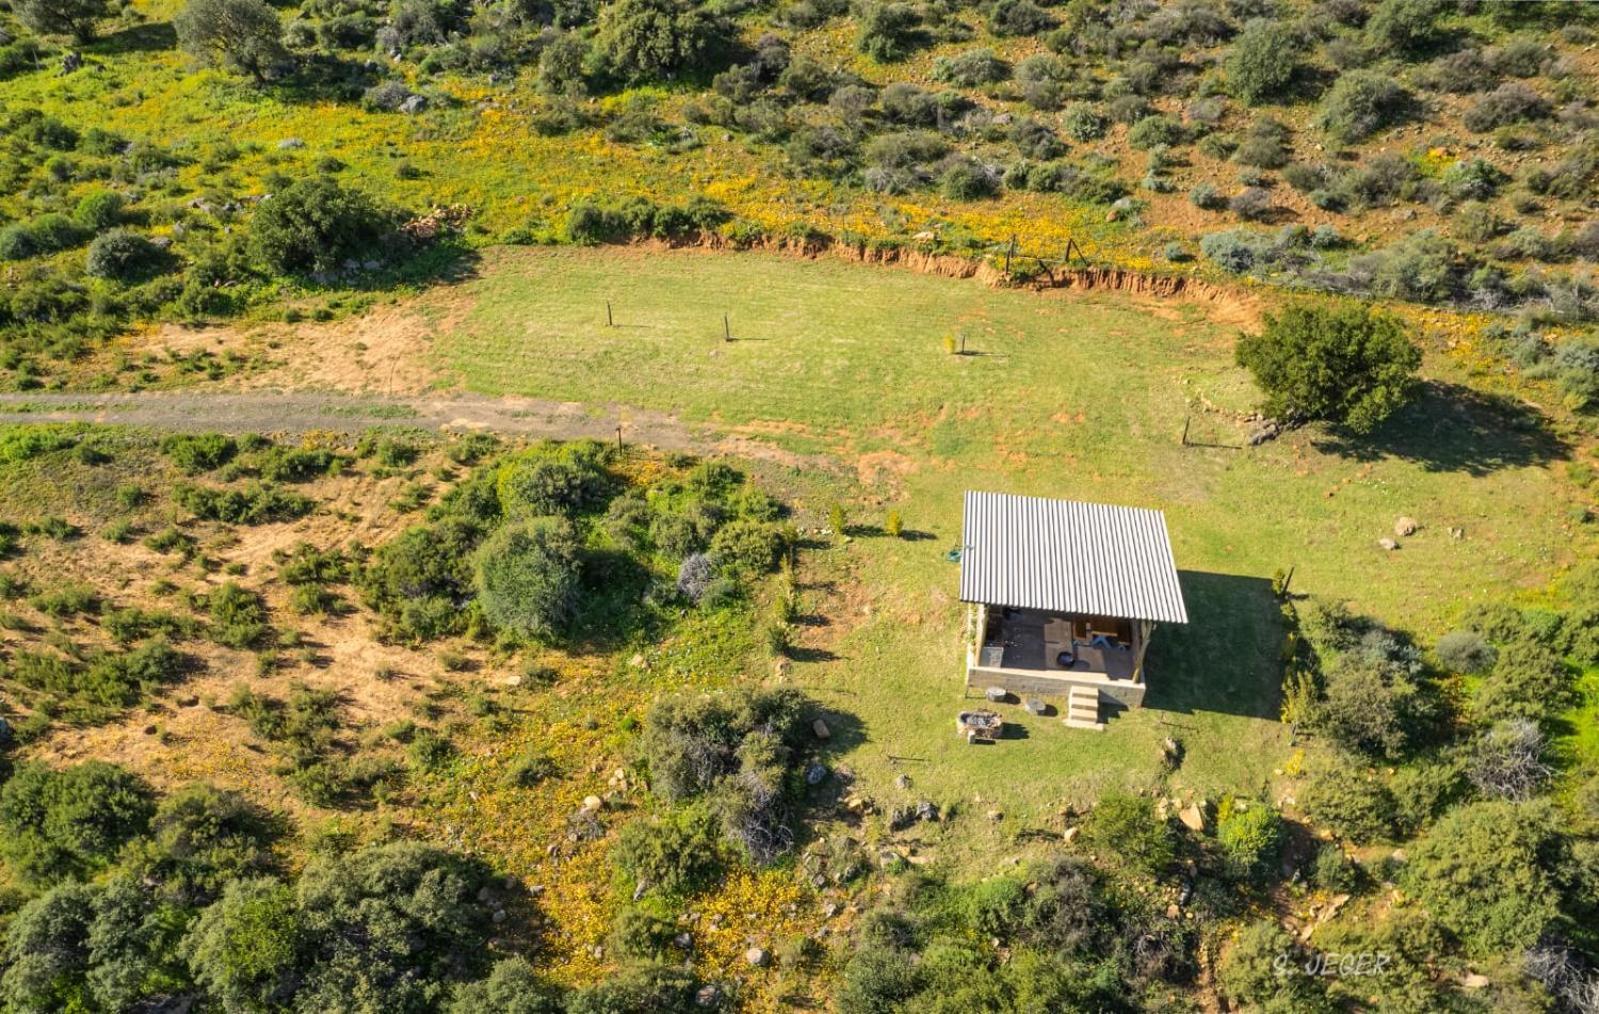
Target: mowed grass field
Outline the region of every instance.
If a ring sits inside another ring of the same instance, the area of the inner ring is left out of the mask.
[[[450,381],[471,390],[593,403],[597,411],[656,410],[837,460],[845,476],[832,483],[854,526],[850,543],[813,552],[794,678],[862,724],[847,762],[880,791],[902,770],[918,780],[914,793],[968,803],[978,796],[1024,818],[1114,783],[1143,787],[1157,777],[1159,740],[1173,734],[1188,750],[1175,784],[1205,792],[1257,790],[1288,754],[1276,696],[1280,625],[1269,583],[1274,572],[1293,568],[1293,591],[1334,598],[1430,640],[1471,602],[1541,592],[1560,569],[1592,547],[1562,473],[1571,450],[1528,403],[1472,389],[1445,356],[1429,355],[1428,383],[1416,407],[1361,447],[1335,447],[1318,431],[1300,431],[1258,448],[1242,448],[1257,394],[1230,354],[1238,326],[1213,322],[1197,304],[989,289],[980,283],[836,261],[695,251],[508,251],[468,287],[465,318],[434,336],[434,356]],[[1194,622],[1157,632],[1151,651],[1149,708],[1119,716],[1102,735],[1070,732],[1050,718],[1021,723],[1024,737],[987,748],[960,747],[952,731],[963,688],[957,570],[945,554],[959,541],[961,494],[972,487],[1163,508]],[[1421,528],[1392,553],[1377,546],[1403,515]],[[894,540],[875,533],[889,508],[899,509],[910,537]],[[802,522],[823,525],[830,505],[813,495]],[[965,337],[966,356],[945,351],[947,336]]]

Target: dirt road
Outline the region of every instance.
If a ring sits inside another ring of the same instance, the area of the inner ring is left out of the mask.
[[[673,415],[619,405],[592,405],[517,397],[493,398],[466,393],[383,397],[309,392],[256,391],[205,393],[186,391],[88,394],[78,393],[0,394],[0,423],[85,422],[166,430],[280,434],[297,434],[315,431],[357,433],[373,429],[419,429],[462,432],[480,430],[532,438],[616,440],[620,426],[623,441],[671,451],[728,453],[795,464],[827,465],[825,459],[792,454],[761,439],[712,425],[684,423]]]

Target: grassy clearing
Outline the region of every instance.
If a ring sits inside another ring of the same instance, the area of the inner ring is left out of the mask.
[[[1105,297],[1063,299],[833,261],[635,251],[539,251],[508,257],[470,287],[474,306],[461,325],[434,337],[437,362],[471,390],[663,410],[769,439],[796,452],[826,452],[855,465],[856,480],[836,486],[858,535],[847,548],[825,551],[806,597],[820,627],[802,627],[796,677],[860,720],[862,744],[846,758],[871,787],[885,788],[898,772],[925,776],[914,791],[965,804],[975,796],[1028,820],[1068,798],[1086,800],[1107,784],[1146,785],[1158,775],[1157,743],[1174,734],[1189,751],[1177,782],[1205,792],[1257,789],[1282,761],[1286,730],[1275,722],[1279,625],[1268,587],[1272,573],[1294,567],[1294,591],[1343,599],[1395,626],[1435,636],[1465,604],[1537,589],[1590,543],[1559,472],[1572,453],[1533,407],[1467,387],[1449,357],[1433,355],[1423,400],[1366,448],[1336,448],[1309,431],[1243,451],[1254,394],[1247,376],[1230,364],[1231,328],[1207,321],[1197,308]],[[954,567],[944,554],[958,539],[962,490],[988,488],[1161,507],[1167,512],[1194,624],[1156,633],[1149,709],[1119,717],[1102,737],[1068,733],[1053,720],[1028,720],[1025,739],[991,748],[957,749],[949,727],[962,690]],[[1377,547],[1401,514],[1423,525],[1396,553]],[[911,538],[874,535],[889,506],[900,509]],[[832,505],[816,495],[802,504],[818,526]],[[946,335],[965,336],[968,356],[945,352]],[[1179,437],[1188,416],[1194,443],[1184,448]],[[608,298],[618,327],[604,326]],[[723,312],[736,340],[723,340]]]

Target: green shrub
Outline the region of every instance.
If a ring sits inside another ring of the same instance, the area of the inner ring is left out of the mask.
[[[1080,142],[1089,142],[1103,137],[1108,127],[1108,119],[1091,105],[1086,103],[1074,103],[1064,109],[1061,115],[1062,128],[1069,137]]]
[[[237,524],[255,525],[296,519],[310,513],[316,503],[305,496],[258,483],[253,483],[241,489],[223,488],[180,484],[174,488],[174,500],[200,519]]]
[[[182,943],[182,953],[193,979],[228,1010],[266,1010],[282,1004],[283,998],[291,994],[300,975],[302,949],[307,942],[301,916],[292,888],[268,877],[237,879],[227,884],[218,902],[203,909]]]
[[[1549,103],[1530,87],[1520,82],[1510,82],[1485,95],[1464,114],[1462,119],[1467,128],[1478,133],[1485,133],[1504,126],[1549,117],[1551,110]]]
[[[172,435],[162,441],[162,451],[184,474],[195,475],[213,470],[232,460],[238,451],[237,442],[231,437],[217,432],[191,435]]]
[[[1149,874],[1158,875],[1167,869],[1175,857],[1175,841],[1169,823],[1156,815],[1153,800],[1113,790],[1101,796],[1084,825],[1084,835],[1089,842],[1104,849],[1121,862]]]
[[[746,578],[769,572],[777,563],[780,555],[788,546],[789,538],[784,528],[774,523],[740,519],[729,522],[717,531],[710,543],[710,555],[718,566],[735,575]]]
[[[1232,93],[1247,104],[1254,105],[1266,100],[1286,98],[1283,93],[1297,72],[1297,39],[1286,24],[1266,19],[1258,19],[1248,22],[1229,50],[1224,66],[1228,86]]]
[[[1217,840],[1232,872],[1243,879],[1258,879],[1268,877],[1275,872],[1284,839],[1283,819],[1273,810],[1260,802],[1243,809],[1236,804],[1220,817],[1217,828]]]
[[[669,813],[661,819],[632,821],[624,826],[613,855],[618,870],[641,890],[662,892],[669,895],[690,893],[708,884],[723,869],[724,857],[714,820],[703,806],[689,806]]]
[[[988,6],[988,26],[991,33],[999,37],[1035,35],[1054,27],[1057,23],[1054,17],[1030,0],[991,0]]]
[[[521,637],[538,638],[554,636],[571,620],[580,596],[580,544],[572,524],[562,519],[548,517],[507,524],[488,537],[475,556],[475,586],[485,617],[498,629]]]
[[[142,874],[160,883],[165,894],[181,905],[204,905],[221,896],[228,884],[237,878],[259,874],[272,863],[268,846],[273,836],[271,818],[262,809],[236,793],[194,783],[160,800],[150,824],[149,837],[138,843],[131,863]]]
[[[1401,54],[1414,54],[1422,51],[1440,41],[1440,31],[1435,21],[1448,6],[1438,0],[1383,0],[1372,13],[1366,24],[1366,34],[1375,44],[1389,51]]]
[[[629,83],[644,83],[675,79],[680,73],[704,72],[724,61],[733,34],[730,24],[713,10],[681,0],[619,0],[602,8],[595,45],[612,74]]]
[[[1472,704],[1476,713],[1490,720],[1505,718],[1525,718],[1540,722],[1570,704],[1573,686],[1570,674],[1558,651],[1547,644],[1532,640],[1521,640],[1502,648],[1493,666],[1483,677]]]
[[[1183,143],[1186,139],[1186,133],[1180,123],[1174,119],[1161,115],[1151,115],[1138,120],[1133,126],[1128,135],[1128,144],[1136,150],[1147,150],[1158,145],[1175,145]]]
[[[463,606],[472,598],[472,558],[483,532],[479,524],[453,516],[431,524],[412,527],[378,548],[369,563],[360,570],[357,580],[367,604],[382,616],[384,636],[401,638],[414,643],[465,630],[469,618]]]
[[[932,75],[934,80],[962,87],[977,87],[1006,80],[1011,74],[1011,65],[988,49],[971,49],[953,56],[935,59]]]
[[[1341,846],[1335,843],[1324,843],[1318,849],[1312,866],[1311,879],[1317,888],[1334,893],[1351,893],[1359,888],[1361,881],[1360,867]]]
[[[486,978],[458,987],[448,1008],[448,1014],[479,1014],[490,1010],[499,1014],[560,1014],[564,1009],[557,991],[541,980],[530,963],[523,957],[515,956],[499,960]]]
[[[1471,674],[1482,673],[1492,668],[1497,658],[1498,651],[1476,631],[1460,629],[1444,634],[1437,643],[1435,651],[1439,661],[1451,672]]]
[[[300,179],[260,204],[251,223],[250,241],[253,251],[269,269],[281,274],[328,272],[339,268],[347,260],[365,261],[380,247],[392,224],[393,216],[360,191],[346,188],[327,176]]]
[[[1345,839],[1356,842],[1387,840],[1393,836],[1397,816],[1395,800],[1388,787],[1353,759],[1343,759],[1313,772],[1297,795],[1298,805],[1312,821]]]
[[[1322,101],[1317,120],[1319,126],[1340,144],[1360,141],[1397,122],[1407,113],[1411,100],[1409,93],[1388,75],[1365,71],[1350,71],[1341,75]]]
[[[0,791],[0,852],[28,879],[46,883],[68,877],[85,877],[107,866],[126,842],[144,833],[154,810],[151,791],[141,779],[117,766],[96,760],[58,770],[37,763],[20,766]]]
[[[1295,940],[1273,920],[1258,920],[1241,929],[1223,953],[1217,969],[1217,981],[1222,993],[1236,1004],[1266,1010],[1314,1012],[1328,1009],[1318,978],[1297,973],[1302,963]],[[1288,961],[1288,974],[1283,971],[1285,957]]]
[[[1413,395],[1421,356],[1399,319],[1374,312],[1365,307],[1336,309],[1312,305],[1294,305],[1277,315],[1268,315],[1262,332],[1241,336],[1237,346],[1237,362],[1249,370],[1267,396],[1266,412],[1279,418],[1325,420],[1359,433],[1368,433]]]
[[[1554,815],[1544,806],[1497,801],[1474,803],[1449,812],[1411,848],[1403,884],[1435,919],[1463,941],[1470,953],[1480,956],[1523,950],[1537,942],[1559,916],[1561,897],[1557,868],[1559,841]]]
[[[867,7],[861,19],[856,46],[859,51],[879,62],[893,62],[905,59],[914,50],[927,42],[927,33],[921,28],[921,19],[913,5],[902,2],[878,2]]]
[[[89,246],[85,271],[92,276],[123,281],[135,279],[157,271],[165,260],[164,252],[145,235],[128,229],[116,228],[100,234]]]
[[[999,192],[999,182],[996,176],[988,171],[984,166],[972,160],[960,159],[952,162],[944,171],[939,182],[943,195],[951,200],[968,201],[994,197]]]
[[[75,207],[74,217],[85,227],[97,233],[104,231],[120,224],[126,205],[126,198],[119,192],[108,190],[96,190],[84,196]]]
[[[206,600],[211,626],[210,635],[218,644],[241,649],[250,647],[260,642],[271,629],[264,601],[260,595],[233,582],[229,581],[209,593]]]
[[[551,515],[573,515],[593,508],[604,502],[616,482],[607,469],[611,451],[594,441],[576,441],[568,443],[546,443],[520,453],[503,462],[497,471],[496,488],[503,513],[513,519],[528,519]]]

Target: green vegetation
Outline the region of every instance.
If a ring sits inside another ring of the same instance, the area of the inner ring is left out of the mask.
[[[1290,421],[1323,420],[1345,426],[1357,433],[1369,433],[1413,396],[1421,355],[1398,320],[1360,308],[1334,310],[1299,304],[1267,317],[1262,332],[1240,337],[1236,353],[1239,364],[1249,369],[1267,397],[1267,413]]]

